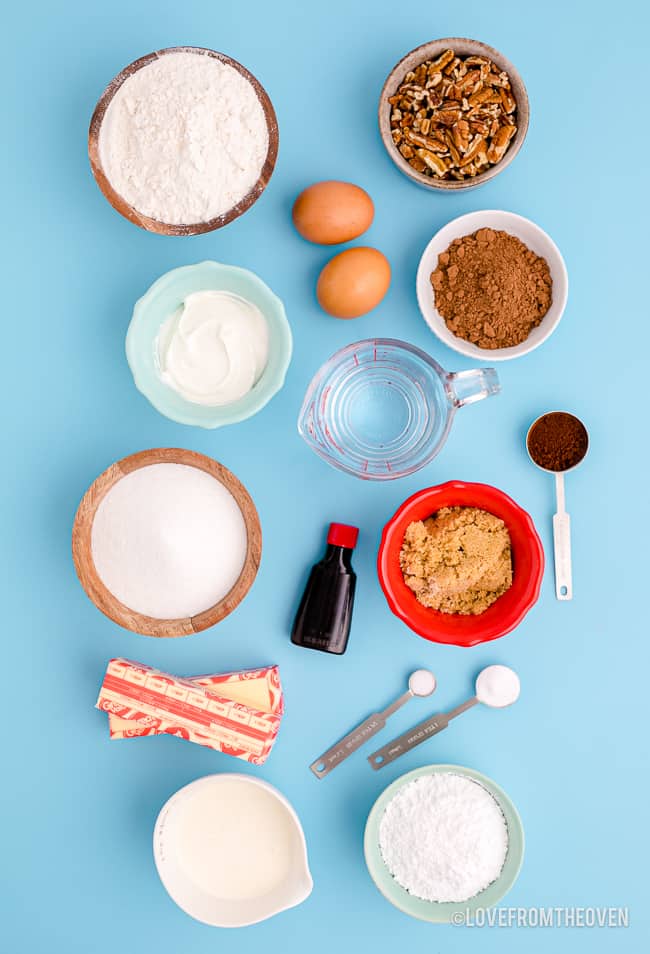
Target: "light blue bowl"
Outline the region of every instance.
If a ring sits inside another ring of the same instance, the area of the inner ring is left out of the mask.
[[[365,829],[364,848],[366,863],[370,874],[377,888],[391,904],[412,917],[428,922],[462,924],[468,916],[476,914],[477,910],[491,907],[498,903],[515,883],[522,865],[524,853],[524,833],[522,823],[516,808],[504,791],[492,780],[477,771],[457,765],[440,764],[425,766],[407,773],[397,779],[384,790],[371,809]],[[388,803],[404,786],[416,779],[436,773],[451,773],[471,779],[483,786],[495,799],[501,810],[507,824],[509,843],[504,866],[498,878],[481,892],[464,902],[430,902],[411,895],[397,883],[384,862],[379,845],[379,826]]]
[[[258,412],[282,388],[292,353],[292,335],[283,304],[261,279],[249,270],[206,260],[201,263],[174,269],[161,276],[136,303],[126,337],[126,355],[137,388],[161,414],[179,423],[207,428],[215,428],[247,419]],[[161,380],[156,366],[155,343],[161,326],[190,293],[206,290],[222,290],[232,292],[254,303],[264,313],[269,329],[269,359],[261,378],[247,395],[227,406],[211,407],[189,402]]]

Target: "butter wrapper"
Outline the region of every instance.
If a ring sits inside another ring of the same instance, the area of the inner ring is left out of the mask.
[[[283,698],[277,667],[192,678],[179,678],[130,660],[116,658],[109,662],[96,707],[108,714],[112,738],[123,738],[164,733],[171,734],[240,758],[254,764],[262,764],[269,755],[278,732],[283,708]],[[243,686],[242,702],[237,697],[237,690]]]
[[[284,711],[284,702],[278,667],[274,665],[255,669],[219,674],[191,677],[187,677],[191,682],[204,687],[206,691],[216,690],[219,695],[229,697],[234,701],[250,705],[260,710],[282,715]],[[109,713],[109,733],[111,739],[130,738],[159,734],[163,730],[145,726],[132,720],[124,719]]]

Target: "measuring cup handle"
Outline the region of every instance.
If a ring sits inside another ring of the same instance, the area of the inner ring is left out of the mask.
[[[496,370],[492,368],[482,368],[446,374],[445,385],[449,401],[456,409],[498,393],[501,389]]]

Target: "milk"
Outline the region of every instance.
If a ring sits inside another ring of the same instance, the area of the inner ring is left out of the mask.
[[[282,803],[266,789],[234,778],[225,779],[215,788],[200,788],[188,799],[179,816],[176,840],[179,864],[188,878],[202,890],[223,900],[244,900],[267,895],[287,878],[291,865],[292,821]]]

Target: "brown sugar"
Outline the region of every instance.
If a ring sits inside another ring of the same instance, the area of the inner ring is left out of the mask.
[[[400,563],[405,582],[422,605],[450,614],[475,615],[482,613],[512,585],[512,563],[510,537],[507,528],[501,519],[481,509],[470,507],[442,508],[425,521],[414,521],[407,527],[400,554]]]
[[[484,228],[453,241],[445,252],[439,255],[438,264],[430,279],[434,293],[436,308],[453,334],[482,348],[491,349],[510,347],[522,343],[542,320],[552,303],[552,280],[546,260],[533,252],[516,237],[506,232]]]

